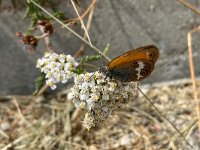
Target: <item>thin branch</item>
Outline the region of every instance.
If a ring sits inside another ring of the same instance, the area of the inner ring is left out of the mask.
[[[189,3],[184,0],[178,0],[179,2],[183,4],[183,5],[191,10],[199,15],[200,15],[200,10],[197,9]]]
[[[24,134],[24,135],[18,138],[12,142],[8,144],[0,150],[7,150],[13,146],[14,145],[15,145],[20,142],[24,140],[29,136],[31,135]]]
[[[48,88],[49,87],[46,83],[39,91],[36,91],[36,93],[33,93],[33,96],[39,96],[43,94]]]
[[[87,30],[81,17],[80,16],[80,15],[73,1],[74,0],[71,0],[72,6],[73,6],[75,11],[77,15],[80,20],[82,26],[84,30],[88,40],[91,46],[92,46],[92,44]]]
[[[92,7],[93,9],[96,2],[96,0],[93,0],[89,7],[88,6],[87,10],[83,13],[84,14],[79,17],[82,19],[92,10]],[[79,21],[79,18],[73,18],[75,19],[71,19],[63,22],[74,22],[72,23]]]
[[[200,31],[200,26],[194,29],[189,32],[188,33],[188,50],[189,56],[188,54],[189,60],[189,64],[191,77],[193,88],[193,92],[194,100],[196,104],[195,107],[196,105],[196,111],[198,120],[199,132],[200,130],[200,107],[199,102],[197,96],[196,80],[195,76],[195,72],[193,60],[192,43],[192,33]]]
[[[88,18],[86,26],[87,31],[89,31],[91,24],[92,19],[94,12],[94,6],[92,10],[91,10],[89,15]],[[74,57],[76,57],[80,55],[80,53],[82,53],[84,49],[85,45],[83,42],[79,49],[74,55]],[[86,39],[86,34],[85,32],[83,38]]]
[[[16,106],[18,113],[20,117],[23,121],[24,122],[29,126],[31,126],[31,125],[25,118],[22,113],[18,103],[15,97],[13,100],[13,101]]]

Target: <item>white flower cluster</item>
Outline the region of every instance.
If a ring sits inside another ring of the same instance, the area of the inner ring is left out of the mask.
[[[70,55],[61,54],[59,55],[55,53],[45,53],[44,57],[38,59],[36,67],[41,69],[41,72],[45,73],[46,82],[53,90],[56,89],[56,83],[62,82],[60,83],[66,83],[68,79],[69,79],[75,76],[74,72],[72,72],[72,68],[73,70],[78,64],[72,56]]]
[[[77,108],[83,108],[89,110],[86,114],[84,119],[83,124],[88,130],[92,127],[98,125],[107,118],[113,112],[119,108],[122,103],[126,103],[132,99],[130,98],[134,98],[135,92],[137,88],[137,82],[123,83],[119,81],[114,81],[105,76],[103,73],[97,71],[92,73],[87,73],[76,76],[74,81],[75,85],[70,89],[71,91],[68,95],[68,99],[72,100],[72,101]]]

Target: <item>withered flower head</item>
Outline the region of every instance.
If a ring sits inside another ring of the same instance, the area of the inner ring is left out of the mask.
[[[40,28],[41,32],[46,33],[50,34],[49,35],[53,33],[53,27],[49,20],[40,20],[39,19],[38,24]]]
[[[38,40],[35,36],[28,34],[24,34],[21,32],[17,32],[16,35],[17,36],[23,39],[20,40],[20,44],[21,43],[25,45],[29,45],[32,46],[33,50],[34,49],[36,48],[38,44]]]

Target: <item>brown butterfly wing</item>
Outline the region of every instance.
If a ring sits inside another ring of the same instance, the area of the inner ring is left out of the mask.
[[[146,45],[148,46],[141,47],[127,52],[117,57],[110,62],[109,62],[107,66],[108,66],[109,69],[112,69],[117,67],[128,62],[131,62],[141,60],[148,60],[152,62],[154,64],[157,60],[159,56],[159,51],[157,47],[153,45]]]
[[[113,69],[109,69],[110,75],[112,77],[123,82],[128,82],[132,81],[136,82],[142,80],[146,78],[150,75],[154,68],[154,63],[148,60],[141,60],[137,61],[133,61],[122,63],[121,64],[117,66],[112,68]]]

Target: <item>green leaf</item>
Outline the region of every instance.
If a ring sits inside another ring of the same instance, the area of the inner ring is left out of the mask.
[[[99,60],[102,56],[100,55],[91,55],[89,56],[85,56],[81,59],[80,63],[83,63],[95,61]]]
[[[36,87],[35,93],[39,92],[39,91],[44,85],[46,80],[45,79],[45,73],[41,73],[37,78],[35,81],[35,89]]]
[[[29,27],[27,32],[30,32],[31,29],[37,25],[38,20],[44,20],[49,19],[43,15],[43,12],[30,1],[27,6],[24,17],[23,18],[23,19],[27,19],[31,18],[31,23]],[[38,2],[40,1],[35,0],[37,2]],[[42,2],[41,0],[40,3],[42,3]]]
[[[79,75],[83,73],[84,71],[84,69],[80,66],[77,67],[72,70],[71,71]]]
[[[59,19],[62,20],[68,20],[69,18],[65,16],[65,14],[59,11],[55,11],[53,14],[53,16],[54,16]]]
[[[104,55],[105,54],[108,52],[110,44],[108,43],[103,51]]]

